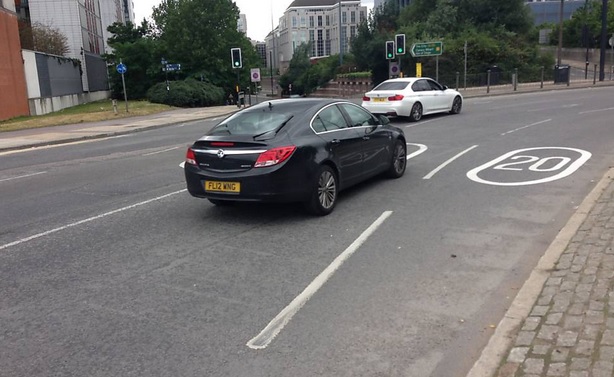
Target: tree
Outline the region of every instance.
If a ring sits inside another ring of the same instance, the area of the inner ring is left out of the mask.
[[[64,56],[70,52],[68,44],[67,37],[57,29],[39,22],[30,23],[24,22],[20,22],[20,27],[19,31],[22,48],[53,55]]]
[[[106,29],[114,35],[108,41],[113,50],[112,54],[103,55],[108,64],[114,67],[121,61],[128,67],[128,74],[124,75],[129,99],[144,99],[148,89],[156,83],[163,80],[158,56],[159,44],[155,39],[146,37],[149,32],[149,25],[144,21],[140,27],[136,27],[131,23],[124,24],[115,22]],[[111,73],[111,90],[114,98],[123,98],[123,86],[120,74],[113,69]]]
[[[187,70],[206,79],[218,86],[234,91],[238,72],[241,83],[247,86],[249,82],[248,67],[257,67],[261,64],[255,49],[245,35],[237,31],[237,20],[239,16],[239,10],[234,2],[226,0],[163,0],[161,4],[153,10],[154,33],[162,44],[162,49],[166,58],[182,65]],[[230,55],[231,48],[241,48],[244,69],[232,69]]]

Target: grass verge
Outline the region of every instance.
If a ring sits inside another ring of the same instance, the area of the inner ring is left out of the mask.
[[[0,132],[12,131],[26,129],[90,122],[94,122],[115,119],[154,114],[174,109],[173,107],[161,104],[156,104],[145,101],[128,101],[128,112],[126,112],[126,105],[124,101],[117,101],[117,113],[115,113],[111,100],[102,100],[68,108],[49,114],[37,116],[27,116],[14,118],[0,122]]]

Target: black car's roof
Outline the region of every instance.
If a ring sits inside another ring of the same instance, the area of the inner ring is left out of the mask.
[[[309,109],[315,107],[320,107],[336,103],[346,103],[349,101],[342,99],[320,98],[292,98],[288,99],[277,99],[263,102],[253,106],[245,110],[255,111],[265,109],[269,109],[272,111],[278,111],[286,113],[295,113],[307,111]]]

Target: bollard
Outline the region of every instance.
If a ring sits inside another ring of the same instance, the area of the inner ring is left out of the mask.
[[[119,114],[118,113],[117,106],[117,101],[118,100],[114,99],[112,101],[113,110],[115,115]]]
[[[487,93],[490,93],[490,78],[491,70],[489,70],[491,69],[487,70]]]
[[[457,71],[456,74],[456,85],[455,90],[457,90],[458,92],[459,86],[460,72]]]
[[[594,72],[593,85],[597,84],[596,83],[597,69],[597,64],[594,64]]]
[[[514,81],[514,91],[517,91],[518,79],[518,70],[519,69],[515,68],[514,78],[513,83]]]
[[[541,80],[540,89],[543,89],[544,83],[545,67],[542,66],[541,71]]]

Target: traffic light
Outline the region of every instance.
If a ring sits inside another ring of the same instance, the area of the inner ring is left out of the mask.
[[[407,52],[406,51],[405,34],[398,34],[395,36],[396,44],[396,54],[399,55],[403,55]]]
[[[232,48],[231,51],[232,66],[236,69],[238,68],[242,68],[242,62],[241,49],[239,48]]]
[[[389,59],[394,59],[395,55],[395,50],[394,41],[387,41],[386,44],[386,58]]]

